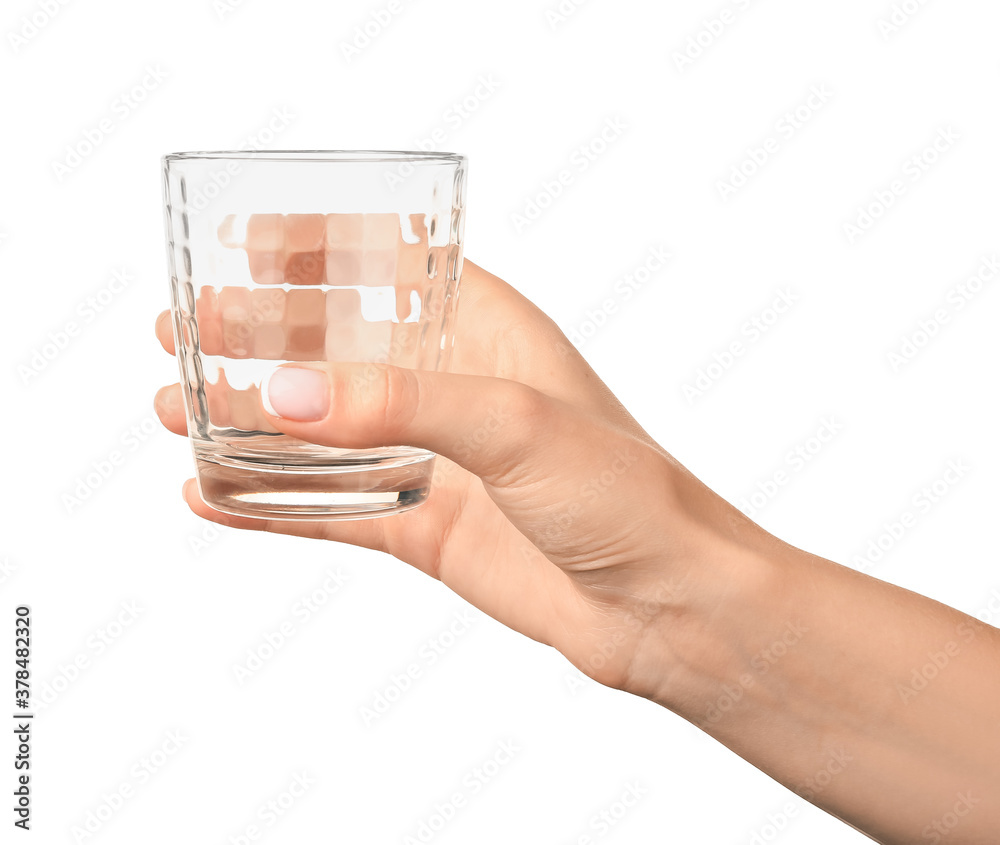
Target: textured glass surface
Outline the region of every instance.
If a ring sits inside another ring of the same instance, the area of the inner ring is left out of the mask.
[[[174,155],[164,158],[166,217],[175,339],[201,495],[212,506],[229,513],[282,518],[347,518],[388,513],[413,507],[427,497],[434,454],[411,447],[347,450],[311,445],[277,432],[262,413],[260,382],[278,363],[292,361],[376,362],[429,370],[446,369],[450,355],[462,259],[465,160],[460,157],[429,154],[296,154],[270,153],[261,158],[227,158],[221,154]]]

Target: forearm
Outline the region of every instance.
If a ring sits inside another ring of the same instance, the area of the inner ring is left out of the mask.
[[[799,795],[884,843],[945,842],[949,845],[1000,842],[1000,631],[943,604],[793,548],[761,532],[748,532],[756,540],[736,545],[731,536],[706,551],[698,580],[681,606],[646,633],[642,655],[634,669],[635,691],[678,713]],[[659,661],[663,683],[653,681]]]

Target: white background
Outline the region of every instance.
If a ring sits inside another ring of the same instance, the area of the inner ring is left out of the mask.
[[[770,531],[803,548],[855,567],[888,524],[910,511],[913,524],[870,567],[871,573],[998,623],[996,373],[999,282],[993,279],[956,309],[957,287],[998,250],[998,62],[995,49],[1000,8],[986,0],[909,3],[894,33],[879,27],[894,11],[889,0],[650,3],[589,0],[558,21],[546,3],[409,0],[350,61],[343,47],[385,2],[77,2],[9,1],[1,11],[0,266],[4,289],[4,468],[0,574],[2,718],[10,720],[14,606],[31,605],[34,636],[33,842],[231,843],[256,822],[262,843],[406,842],[457,790],[467,801],[430,842],[576,843],[586,833],[596,843],[852,843],[867,839],[806,803],[665,709],[583,680],[560,655],[472,611],[472,624],[432,666],[421,654],[468,607],[436,582],[386,556],[345,546],[214,528],[188,512],[179,487],[194,472],[188,444],[156,424],[151,398],[178,374],[153,337],[154,316],[169,304],[158,158],[173,150],[226,149],[253,143],[278,108],[294,115],[270,148],[411,149],[438,130],[436,147],[470,156],[466,256],[515,284],[565,328],[587,334],[582,351],[641,423],[682,462],[731,502],[753,495],[782,469],[786,480],[753,516]],[[906,189],[853,243],[843,227],[897,178]],[[243,684],[233,671],[285,621],[295,634]],[[423,673],[382,716],[366,725],[362,714],[412,661]],[[660,245],[672,260],[627,300],[615,285]],[[724,198],[718,184],[770,137],[780,146],[741,187]],[[941,307],[948,319],[910,361],[894,367],[890,355]],[[734,340],[744,353],[693,402],[683,391]],[[521,232],[514,220],[563,168],[573,181]],[[796,302],[755,342],[742,327],[785,290]],[[785,458],[828,419],[841,429],[798,470]],[[304,773],[314,783],[271,825],[257,813]],[[963,476],[929,509],[917,504],[952,461],[965,462]],[[806,103],[813,85],[831,93],[791,136],[778,121]],[[583,171],[575,165],[609,119],[626,127]],[[633,785],[643,798],[603,833],[594,822]],[[947,129],[959,137],[923,171],[910,161]],[[508,740],[517,750],[485,784],[475,774]],[[104,119],[111,129],[89,155],[69,156]],[[14,787],[9,736],[0,758],[2,795]],[[116,449],[123,458],[105,480],[86,479]],[[81,328],[60,350],[51,345],[71,320]],[[122,291],[100,293],[122,269],[132,281]],[[300,602],[317,591],[324,605],[306,618]],[[614,311],[597,331],[594,311],[611,298]],[[90,814],[104,819],[95,835],[79,835]],[[340,572],[344,586],[323,592],[326,572]],[[690,37],[703,54],[678,67]],[[15,841],[6,808],[0,840]],[[88,498],[68,503],[81,482]]]

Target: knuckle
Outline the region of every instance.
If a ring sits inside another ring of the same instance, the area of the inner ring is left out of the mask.
[[[491,469],[487,476],[491,484],[502,487],[519,485],[532,475],[532,462],[525,460],[526,452],[545,448],[560,428],[551,401],[541,392],[518,382],[507,382],[506,389],[499,393],[497,410],[506,427],[509,423],[510,429],[502,436],[488,439],[479,447]]]
[[[547,397],[535,389],[524,384],[510,381],[502,399],[504,412],[517,422],[519,430],[526,436],[532,436],[543,432],[552,423],[552,409]]]
[[[412,371],[394,366],[386,365],[381,368],[380,404],[381,417],[380,422],[385,437],[395,443],[409,429],[410,423],[419,410],[421,398],[420,381]]]

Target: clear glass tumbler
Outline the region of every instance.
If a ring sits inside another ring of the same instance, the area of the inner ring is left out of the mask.
[[[188,427],[201,497],[216,510],[243,516],[290,519],[348,519],[397,513],[418,506],[429,494],[435,455],[411,446],[351,450],[316,446],[277,432],[262,414],[260,383],[280,362],[342,361],[392,364],[421,370],[446,370],[450,356],[461,273],[467,159],[460,154],[434,152],[337,151],[179,152],[162,158],[173,326]]]

